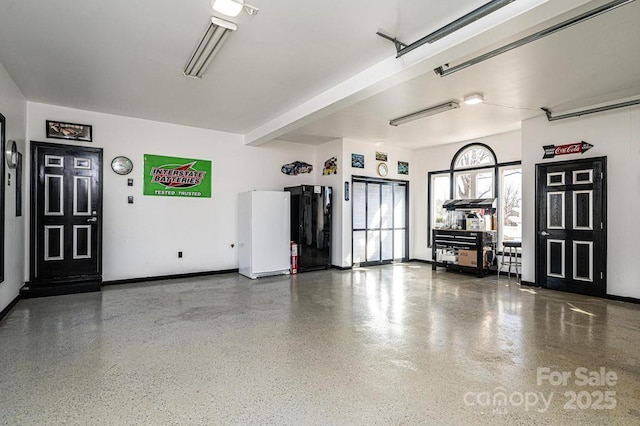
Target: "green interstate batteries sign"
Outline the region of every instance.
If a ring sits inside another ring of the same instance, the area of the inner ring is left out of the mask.
[[[151,196],[167,196],[178,197],[211,198],[211,161],[145,154],[144,163],[143,194]]]

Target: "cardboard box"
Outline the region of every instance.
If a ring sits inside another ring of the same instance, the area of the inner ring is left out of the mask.
[[[462,266],[477,267],[477,250],[466,250],[460,249],[462,250],[458,250],[458,264]]]

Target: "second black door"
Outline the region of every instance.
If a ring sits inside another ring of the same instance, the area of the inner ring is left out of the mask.
[[[540,164],[536,166],[537,177],[536,202],[537,221],[536,256],[536,281],[541,287],[590,295],[606,296],[606,158],[599,158]]]

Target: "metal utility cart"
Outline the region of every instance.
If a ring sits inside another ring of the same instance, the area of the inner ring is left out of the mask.
[[[497,269],[495,258],[497,234],[496,229],[496,199],[466,199],[450,200],[444,203],[443,207],[447,210],[447,218],[443,228],[433,229],[432,262],[432,269],[435,270],[439,267],[445,267],[452,270],[474,273],[479,277],[483,277],[488,273]]]

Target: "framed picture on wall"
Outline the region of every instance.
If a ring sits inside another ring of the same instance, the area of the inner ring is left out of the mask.
[[[364,156],[365,155],[352,153],[352,167],[357,168],[364,168],[365,164]]]
[[[376,161],[388,161],[388,158],[387,153],[381,152],[376,151],[375,156]]]
[[[92,142],[92,126],[90,125],[70,123],[47,120],[46,123],[46,137],[48,138],[83,141]]]

